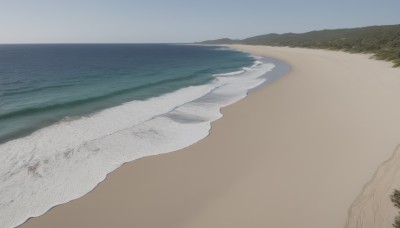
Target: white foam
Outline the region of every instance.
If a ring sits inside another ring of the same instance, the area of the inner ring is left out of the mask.
[[[72,120],[63,121],[35,132],[29,136],[0,145],[0,222],[0,227],[14,227],[22,223],[30,217],[39,216],[54,206],[77,198],[89,192],[111,172],[126,162],[146,156],[170,152],[186,147],[207,136],[209,132],[211,122],[221,117],[220,108],[235,102],[246,96],[248,90],[261,84],[267,79],[259,77],[273,69],[274,65],[258,62],[246,71],[234,72],[217,76],[215,80],[207,85],[195,86],[182,89],[169,94],[143,101],[134,101],[96,113],[90,116]]]
[[[264,63],[261,61],[255,61],[253,65],[250,67],[252,68],[256,67]]]
[[[218,77],[229,76],[234,76],[242,74],[246,71],[245,70],[241,70],[239,71],[232,72],[226,73],[216,74],[212,75]]]

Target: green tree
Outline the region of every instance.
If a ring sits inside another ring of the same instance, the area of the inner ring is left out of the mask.
[[[391,200],[394,204],[394,206],[398,208],[399,210],[400,208],[400,191],[398,190],[394,190],[394,193],[390,196]],[[398,228],[400,228],[400,212],[399,215],[398,214],[395,218],[394,224],[393,222],[393,227]]]

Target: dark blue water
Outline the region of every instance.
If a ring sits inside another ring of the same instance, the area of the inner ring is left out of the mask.
[[[251,65],[254,60],[246,54],[209,46],[172,45],[160,44],[49,44],[47,45],[0,45],[0,143],[29,134],[36,130],[67,117],[87,115],[96,111],[118,105],[133,100],[144,100],[152,97],[156,97],[188,86],[205,84],[214,79],[213,74],[235,71],[244,66]]]

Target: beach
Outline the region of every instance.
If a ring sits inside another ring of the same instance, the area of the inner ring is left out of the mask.
[[[390,63],[370,59],[368,55],[309,49],[237,45],[232,47],[255,55],[272,57],[290,64],[292,68],[291,72],[270,84],[256,90],[239,102],[222,109],[223,117],[213,123],[209,136],[187,148],[171,153],[142,158],[126,164],[108,175],[106,179],[87,195],[52,209],[44,215],[31,219],[20,227],[174,227],[273,227],[277,228],[290,227],[390,227],[397,212],[390,202],[389,196],[395,187],[400,187],[396,148],[400,143],[400,108],[398,100],[400,96],[400,70],[392,68]]]

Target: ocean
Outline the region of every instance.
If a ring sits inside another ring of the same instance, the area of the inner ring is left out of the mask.
[[[268,72],[273,72],[276,64],[272,61],[223,47],[167,44],[57,44],[27,45],[0,45],[0,227],[14,227],[32,217],[41,215],[52,207],[75,199],[89,192],[111,172],[125,163],[146,156],[170,152],[186,147],[208,136],[213,121],[221,117],[220,109],[245,97],[250,90],[266,82]]]

